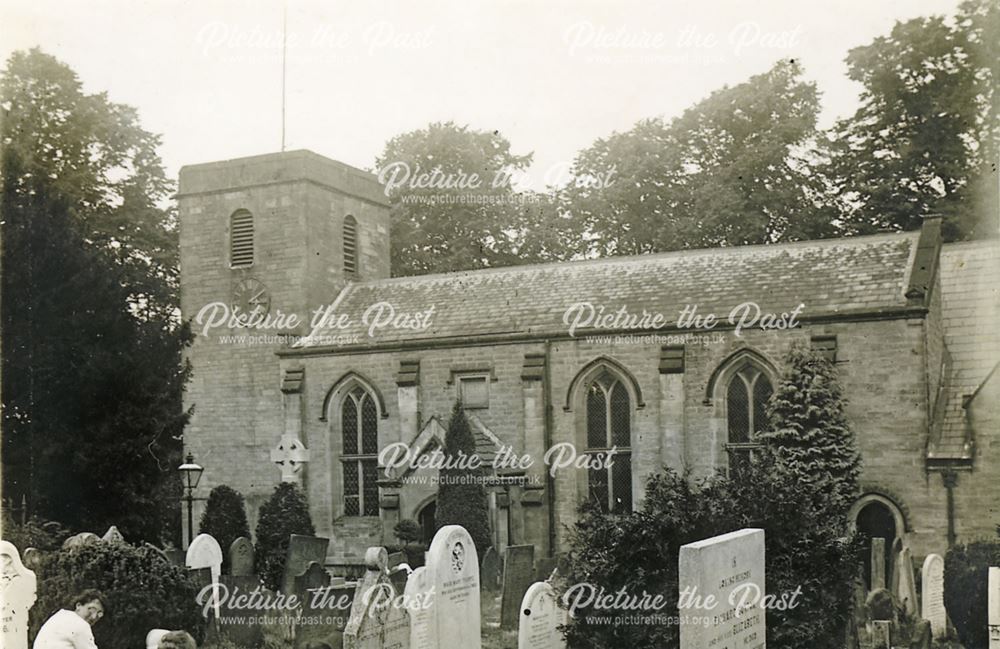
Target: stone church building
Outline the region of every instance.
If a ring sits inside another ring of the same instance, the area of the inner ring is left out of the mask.
[[[433,530],[437,471],[433,462],[455,401],[461,398],[476,436],[478,456],[487,464],[491,521],[495,544],[531,543],[542,556],[565,550],[578,506],[589,497],[619,512],[641,504],[646,479],[665,465],[700,476],[725,471],[751,451],[784,356],[793,344],[811,345],[836,362],[863,460],[863,491],[850,516],[860,528],[908,545],[916,556],[945,551],[950,543],[993,535],[1000,520],[1000,331],[1000,248],[995,241],[941,245],[939,219],[927,219],[921,231],[775,245],[698,250],[390,279],[389,204],[373,175],[304,150],[183,167],[179,189],[182,311],[198,335],[188,354],[194,372],[184,402],[194,410],[184,444],[205,469],[196,497],[223,483],[245,494],[252,529],[260,506],[281,479],[298,481],[306,491],[318,535],[330,537],[327,565],[348,570],[362,561],[366,546],[397,543],[392,527],[405,518]],[[407,466],[380,467],[380,453],[388,448],[410,453]],[[242,327],[231,315],[255,311],[262,319]],[[718,320],[677,323],[681,312]]]

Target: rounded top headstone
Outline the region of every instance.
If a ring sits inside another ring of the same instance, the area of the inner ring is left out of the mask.
[[[370,547],[366,550],[365,559],[366,568],[370,570],[386,570],[388,563],[388,551],[383,547],[377,547]]]
[[[221,565],[223,558],[222,550],[215,538],[208,534],[203,533],[194,538],[187,550],[185,564],[190,568],[201,568],[217,566]]]

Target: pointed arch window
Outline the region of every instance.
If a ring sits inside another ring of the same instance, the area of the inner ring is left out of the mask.
[[[252,214],[243,208],[233,213],[230,218],[230,267],[235,268],[240,268],[252,266],[254,261],[254,224]]]
[[[725,447],[729,455],[730,474],[741,472],[748,464],[754,450],[761,447],[756,435],[768,427],[766,410],[767,404],[773,393],[773,388],[770,380],[757,366],[748,363],[731,375],[726,394],[726,405],[728,429],[728,442]]]
[[[379,492],[377,482],[378,469],[377,458],[378,449],[377,410],[374,398],[360,386],[352,390],[344,397],[341,408],[342,453],[344,514],[348,516],[379,516]]]
[[[343,268],[346,275],[353,275],[357,273],[357,221],[353,215],[347,215],[344,220],[343,225]]]
[[[622,381],[605,371],[588,386],[586,393],[587,454],[600,459],[601,468],[588,468],[588,490],[590,499],[598,503],[605,512],[626,513],[632,510],[631,430],[632,408],[631,398]],[[608,462],[608,455],[613,447],[615,451]]]

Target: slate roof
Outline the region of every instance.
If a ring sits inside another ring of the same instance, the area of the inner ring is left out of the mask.
[[[973,431],[968,429],[964,400],[973,395],[1000,362],[1000,273],[1000,240],[994,240],[943,245],[940,264],[942,297],[942,313],[945,342],[951,358],[951,371],[946,378],[942,419],[939,432],[933,437],[928,449],[928,457],[937,460],[970,460],[973,455]]]
[[[697,305],[699,314],[713,313],[724,320],[733,308],[745,302],[756,302],[764,312],[787,312],[804,302],[803,318],[862,310],[880,310],[907,305],[904,295],[911,259],[919,232],[910,232],[781,244],[693,250],[637,256],[533,265],[350,283],[336,299],[334,310],[351,318],[348,328],[316,327],[311,336],[296,344],[299,349],[324,347],[323,336],[358,335],[361,346],[518,334],[539,335],[566,335],[565,312],[573,303],[588,302],[611,313],[625,305],[630,314],[661,313],[671,325],[685,305]],[[366,309],[381,302],[391,304],[396,314],[424,312],[434,307],[429,327],[421,331],[385,327],[369,335],[369,326],[361,322]],[[334,353],[351,346],[325,349]]]

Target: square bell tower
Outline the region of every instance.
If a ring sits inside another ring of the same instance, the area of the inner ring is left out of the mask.
[[[205,498],[213,487],[223,483],[244,494],[252,530],[259,506],[280,479],[280,471],[270,462],[270,450],[277,444],[283,429],[278,357],[274,353],[298,336],[307,335],[312,312],[333,302],[348,282],[388,278],[390,273],[389,202],[374,175],[305,150],[299,150],[182,167],[179,180],[181,316],[190,321],[196,338],[186,355],[192,366],[192,377],[184,396],[184,408],[195,408],[185,432],[185,447],[205,469],[196,497]],[[231,315],[252,312],[276,322],[295,313],[299,321],[296,327],[234,327]]]

